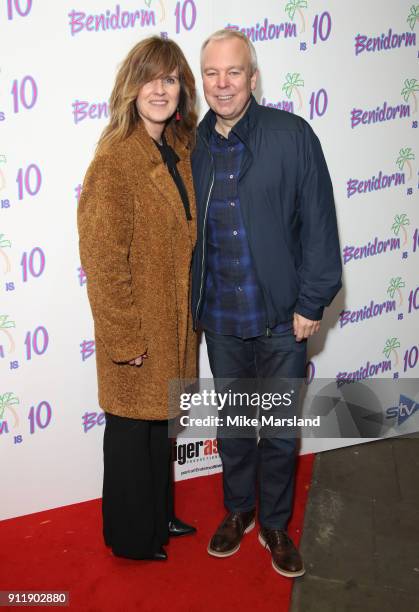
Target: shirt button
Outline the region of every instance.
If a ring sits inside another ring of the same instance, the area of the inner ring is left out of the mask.
[[[234,177],[233,173],[232,175],[231,173],[229,176],[230,179],[233,179]]]
[[[243,290],[241,286],[238,286],[237,289],[239,292],[242,292]]]
[[[233,202],[230,202],[230,206],[235,207],[235,202],[231,201]]]
[[[234,237],[235,236],[239,233],[235,230],[233,232]]]
[[[234,262],[236,265],[240,264],[240,260],[239,259],[235,259],[237,260],[234,260]]]
[[[233,152],[234,151],[234,147],[232,147],[234,146],[230,147],[230,152]]]

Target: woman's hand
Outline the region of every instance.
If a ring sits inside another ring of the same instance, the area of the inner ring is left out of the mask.
[[[143,364],[143,360],[148,358],[148,357],[147,353],[145,353],[128,362],[130,366],[131,365],[140,366]]]

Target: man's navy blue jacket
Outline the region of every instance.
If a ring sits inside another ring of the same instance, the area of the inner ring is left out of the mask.
[[[341,260],[332,185],[319,140],[307,122],[300,117],[287,112],[261,106],[252,98],[245,116],[232,128],[245,145],[238,186],[241,209],[251,252],[257,275],[264,297],[267,316],[267,328],[292,319],[294,311],[311,320],[320,320],[325,306],[329,305],[341,286]],[[196,146],[192,156],[192,166],[197,203],[198,236],[194,254],[192,274],[192,310],[195,329],[198,325],[206,283],[206,234],[207,214],[214,182],[214,164],[208,142],[216,121],[216,115],[210,110],[199,125]]]

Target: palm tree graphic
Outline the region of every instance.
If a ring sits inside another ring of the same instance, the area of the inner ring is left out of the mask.
[[[286,76],[286,81],[282,87],[282,91],[284,91],[289,100],[295,90],[299,103],[298,109],[302,109],[302,98],[300,92],[298,88],[304,86],[304,81],[301,77],[300,73],[287,73]]]
[[[165,8],[163,0],[158,0],[160,7],[160,14],[161,12],[160,18],[160,22],[164,21],[165,17]],[[146,4],[149,9],[153,0],[145,0],[145,4]]]
[[[8,315],[0,315],[0,331],[4,333],[7,336],[9,344],[9,351],[10,353],[14,352],[15,346],[15,344],[12,335],[7,330],[11,328],[15,328],[16,326],[15,322],[11,320],[6,320],[9,318]]]
[[[7,409],[12,413],[14,418],[14,422],[13,427],[15,428],[19,423],[19,419],[17,414],[15,410],[12,406],[18,404],[19,404],[19,400],[14,393],[10,392],[6,392],[6,393],[0,396],[0,420],[3,420],[5,411]]]
[[[395,361],[394,365],[397,366],[399,362],[399,358],[396,349],[400,347],[400,343],[396,337],[392,337],[394,338],[388,338],[386,341],[383,351],[382,351],[389,360],[390,356],[393,352],[395,357]]]
[[[2,170],[1,165],[2,164],[7,162],[6,156],[2,154],[1,153],[0,158],[0,191],[4,189],[6,185],[6,180],[4,174]]]
[[[4,273],[6,274],[11,271],[11,266],[10,261],[3,249],[5,248],[9,248],[11,247],[11,243],[10,241],[5,239],[4,234],[0,234],[0,254],[3,258],[5,263]]]
[[[412,177],[412,167],[409,160],[414,160],[415,156],[411,148],[402,148],[399,152],[399,156],[396,161],[396,164],[402,172],[405,164],[406,164],[409,170],[409,174],[408,179],[410,181]]]
[[[391,228],[397,237],[401,229],[402,230],[404,238],[403,244],[404,246],[407,242],[407,233],[405,229],[405,226],[410,225],[410,221],[405,213],[401,214],[394,217],[394,221],[392,226]]]
[[[301,28],[300,33],[305,32],[305,19],[303,14],[301,10],[307,8],[308,4],[307,5],[307,0],[290,0],[285,7],[285,11],[288,15],[291,21],[294,21],[295,15],[297,11],[301,21]]]
[[[395,278],[391,278],[389,285],[387,289],[387,293],[393,300],[395,296],[396,291],[399,297],[399,306],[401,306],[403,302],[403,297],[401,292],[400,289],[405,287],[405,283],[406,282],[402,281],[401,277],[393,277]]]
[[[411,5],[409,14],[407,18],[407,22],[408,22],[411,29],[412,30],[413,30],[417,21],[419,21],[419,5]]]
[[[413,98],[414,104],[414,108],[413,113],[417,113],[417,100],[415,92],[419,91],[419,82],[414,78],[410,79],[406,79],[404,82],[404,86],[401,93],[405,102],[408,103],[410,96],[414,97]]]

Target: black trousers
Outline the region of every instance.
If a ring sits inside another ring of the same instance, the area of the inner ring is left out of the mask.
[[[258,442],[257,437],[226,437],[218,437],[218,448],[223,467],[224,504],[229,511],[244,512],[256,508],[257,484],[259,491],[259,522],[264,527],[272,529],[286,529],[292,511],[297,441],[296,437],[261,437]],[[210,366],[215,380],[215,387],[218,392],[217,379],[303,379],[305,374],[306,352],[306,341],[296,342],[292,329],[269,337],[263,336],[244,340],[234,336],[228,336],[205,331]]]
[[[173,503],[171,469],[171,441],[168,437],[168,421],[150,421],[126,418],[106,413],[106,421],[103,446],[104,458],[104,473],[102,506],[103,524],[103,533],[106,544],[111,546],[114,554],[125,557],[139,559],[149,556],[168,541],[168,523],[173,513]]]

